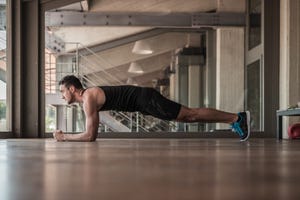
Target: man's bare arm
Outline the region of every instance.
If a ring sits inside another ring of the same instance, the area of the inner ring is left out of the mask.
[[[97,110],[97,106],[95,100],[92,99],[94,98],[89,98],[88,97],[87,102],[84,103],[83,107],[86,117],[86,131],[82,133],[76,134],[64,134],[60,131],[61,132],[57,131],[54,133],[54,137],[58,140],[56,141],[86,141],[91,142],[96,140],[98,132],[99,120],[99,115]]]

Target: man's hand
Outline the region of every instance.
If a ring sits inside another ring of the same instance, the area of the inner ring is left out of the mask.
[[[63,132],[60,130],[56,130],[53,134],[54,140],[55,138],[58,142],[62,142],[67,140],[66,139]]]

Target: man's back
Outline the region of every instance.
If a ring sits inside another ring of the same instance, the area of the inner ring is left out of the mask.
[[[119,86],[101,86],[98,88],[102,89],[105,95],[105,99],[106,99],[104,104],[101,108],[100,111],[108,110],[127,111],[131,112],[139,110],[141,106],[144,106],[145,102],[142,101],[143,97],[147,96],[150,96],[146,93],[148,92],[149,88],[145,88],[134,86],[126,85],[123,85]]]

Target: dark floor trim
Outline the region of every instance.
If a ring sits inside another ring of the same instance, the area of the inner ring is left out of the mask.
[[[12,133],[10,132],[0,132],[0,139],[14,138]]]
[[[125,138],[238,138],[238,136],[231,132],[221,132],[216,133],[206,132],[192,132],[188,133],[184,132],[152,132],[146,133],[126,132],[109,132],[111,133],[105,132],[107,133],[103,132],[98,134],[98,138],[120,138],[118,139]],[[267,135],[262,132],[253,132],[250,137],[253,138],[276,138],[272,135]],[[47,138],[52,138],[54,134],[50,133],[46,133],[45,136]]]

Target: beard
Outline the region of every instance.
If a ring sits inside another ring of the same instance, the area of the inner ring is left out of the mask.
[[[69,105],[75,102],[75,99],[73,95],[72,95],[69,101],[67,101],[68,106]]]

